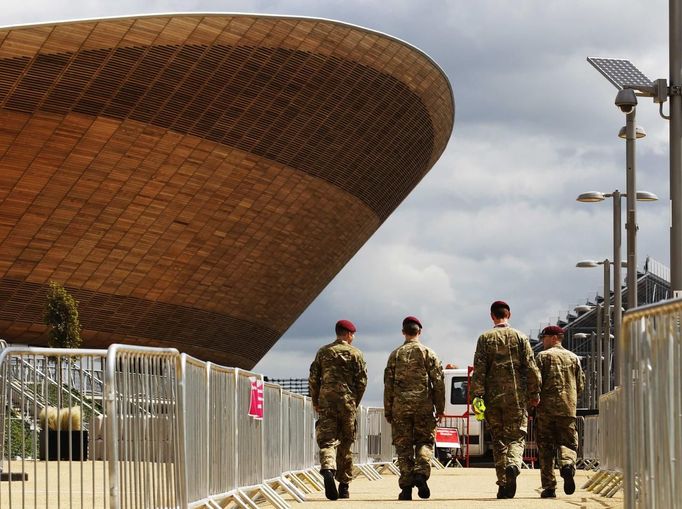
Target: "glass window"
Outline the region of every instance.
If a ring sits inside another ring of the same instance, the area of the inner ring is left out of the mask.
[[[451,399],[450,403],[453,405],[467,405],[467,393],[468,389],[467,378],[461,377],[452,377],[451,395]]]

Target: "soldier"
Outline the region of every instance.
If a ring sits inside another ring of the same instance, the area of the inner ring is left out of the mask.
[[[498,486],[497,498],[513,498],[516,492],[516,479],[521,469],[527,429],[527,403],[536,406],[539,402],[539,394],[540,377],[528,339],[525,335],[509,326],[508,321],[511,317],[510,306],[502,301],[496,301],[491,305],[490,312],[494,327],[482,334],[478,339],[474,360],[474,370],[472,378],[472,393],[475,397],[474,404],[485,401],[485,420],[490,429],[493,441],[493,450]]]
[[[564,492],[569,495],[575,492],[575,463],[577,458],[578,436],[576,426],[576,417],[577,399],[584,387],[585,378],[577,356],[562,346],[564,330],[557,326],[549,326],[544,328],[540,336],[543,342],[544,350],[537,355],[537,364],[541,372],[542,382],[540,394],[541,402],[537,409],[537,438],[541,470],[542,498],[556,498],[556,480],[554,472],[554,460],[558,449],[560,453],[560,474],[564,481]]]
[[[325,487],[325,494],[328,499],[349,498],[349,484],[352,479],[352,456],[351,447],[355,439],[356,425],[356,411],[364,393],[367,383],[366,365],[361,351],[351,345],[357,328],[349,320],[341,320],[336,323],[336,341],[320,348],[310,368],[309,387],[313,405],[319,416],[316,426],[316,437],[320,452],[320,465]],[[338,491],[334,480],[335,476],[339,484]]]
[[[430,464],[434,449],[436,421],[444,414],[445,395],[442,365],[436,354],[429,348],[419,342],[422,326],[418,319],[409,315],[403,322],[402,331],[406,341],[390,354],[384,374],[384,410],[386,419],[392,426],[392,437],[398,458],[398,466],[400,470],[399,486],[401,490],[398,500],[412,500],[412,487],[417,486],[419,498],[430,498],[430,491],[427,482],[430,476]]]

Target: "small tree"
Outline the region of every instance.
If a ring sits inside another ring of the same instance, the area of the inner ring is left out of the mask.
[[[78,303],[59,282],[50,281],[47,296],[47,300],[45,308],[44,323],[50,327],[48,345],[53,348],[78,348],[81,344],[79,315],[77,307]]]

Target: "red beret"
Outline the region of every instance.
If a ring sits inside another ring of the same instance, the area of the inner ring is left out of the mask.
[[[423,327],[421,323],[416,317],[412,316],[407,316],[403,321],[403,327],[404,327],[409,323],[414,323],[419,326],[420,329],[424,328]]]
[[[348,320],[340,320],[336,323],[336,327],[339,327],[347,330],[347,331],[355,333],[356,332],[356,328],[352,322]]]
[[[551,325],[544,328],[541,333],[539,337],[548,336],[558,335],[562,335],[566,332],[560,327],[555,325]]]
[[[506,302],[500,300],[493,302],[491,305],[491,312],[496,308],[505,308],[509,311],[510,311],[510,307],[509,306]]]

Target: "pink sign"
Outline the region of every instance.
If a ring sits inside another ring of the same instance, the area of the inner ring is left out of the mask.
[[[249,378],[251,384],[250,399],[250,407],[248,415],[256,419],[261,420],[263,419],[264,411],[264,385],[263,380],[251,375]]]

